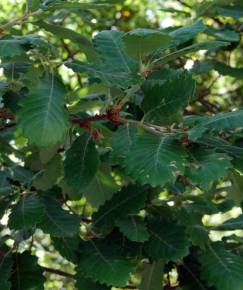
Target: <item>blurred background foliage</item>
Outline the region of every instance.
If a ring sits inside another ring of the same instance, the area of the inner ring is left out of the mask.
[[[64,27],[80,34],[90,39],[99,31],[113,29],[128,31],[137,27],[162,29],[169,30],[173,27],[188,25],[200,18],[208,27],[204,34],[198,36],[199,40],[209,39],[230,40],[232,44],[219,52],[216,60],[235,68],[230,71],[227,67],[218,67],[214,70],[210,70],[210,63],[205,62],[205,51],[198,52],[185,57],[178,58],[172,65],[176,67],[182,67],[196,71],[197,89],[196,94],[198,101],[187,107],[188,113],[193,114],[194,112],[208,114],[231,110],[242,106],[243,86],[243,66],[241,34],[243,30],[243,1],[219,1],[179,0],[112,0],[112,7],[96,10],[63,10],[51,13],[45,18],[45,22],[53,26],[51,28],[43,24],[26,21],[21,25],[21,29],[12,28],[11,32],[17,35],[21,32],[25,34],[38,34],[45,37],[50,45],[45,55],[33,52],[32,57],[39,60],[49,66],[58,67],[61,76],[70,89],[68,95],[73,112],[78,111],[79,106],[84,106],[83,97],[93,96],[96,107],[92,103],[92,110],[99,110],[105,106],[104,99],[98,97],[114,93],[99,85],[90,86],[88,79],[77,75],[62,65],[62,62],[74,57],[80,60],[85,60],[85,56],[80,49],[79,39],[75,39],[75,35],[67,34],[63,37],[57,27]],[[39,259],[41,266],[58,268],[63,271],[74,273],[74,265],[60,256],[50,244],[50,238],[39,231],[35,236],[33,250]],[[28,7],[25,0],[5,0],[0,2],[0,22],[4,23],[28,13]],[[44,289],[75,289],[72,279],[66,278],[59,275],[48,273]],[[241,213],[241,208],[235,208],[224,214],[217,214],[204,217],[204,224],[215,225],[230,217],[235,217]],[[72,209],[81,212],[89,211],[89,205],[83,200],[71,203]],[[223,235],[212,231],[211,238],[215,240],[219,239]],[[235,10],[233,5],[229,10],[223,7],[232,2],[238,5]],[[19,248],[25,250],[29,245],[20,241]],[[17,141],[18,147],[26,141],[20,137]],[[214,61],[214,54],[210,54],[207,59]],[[171,272],[172,278],[176,280],[176,273]],[[53,0],[42,0],[44,4]],[[4,226],[6,221],[2,218],[1,222]],[[187,46],[194,42],[183,44]],[[101,0],[97,3],[106,3]],[[93,1],[81,1],[90,3]],[[243,235],[239,231],[237,235]],[[7,242],[11,244],[11,239]]]

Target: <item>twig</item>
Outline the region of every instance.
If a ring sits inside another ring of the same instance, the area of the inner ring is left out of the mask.
[[[50,268],[48,267],[42,267],[43,270],[47,272],[55,274],[68,278],[75,279],[75,275],[59,270]]]

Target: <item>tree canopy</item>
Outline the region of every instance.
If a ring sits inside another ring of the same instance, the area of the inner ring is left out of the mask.
[[[170,1],[134,0],[81,1],[69,0],[4,0],[0,6],[0,288],[4,290],[40,290],[44,289],[111,290],[131,289],[138,290],[243,290],[243,210],[243,61],[242,57],[243,7],[242,0],[174,0]]]

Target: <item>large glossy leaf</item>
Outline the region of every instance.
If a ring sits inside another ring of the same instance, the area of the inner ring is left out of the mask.
[[[150,289],[157,290],[163,290],[162,279],[163,278],[164,262],[163,260],[159,260],[161,261],[154,262],[150,264],[146,263],[145,263],[143,268],[141,284],[139,286],[139,290],[152,290]]]
[[[78,216],[73,214],[68,213],[67,211],[63,210],[60,203],[50,196],[46,196],[44,199],[45,208],[44,210],[44,214],[40,224],[37,226],[40,228],[46,233],[47,233],[54,237],[68,237],[73,236],[79,232],[80,220]]]
[[[174,121],[175,118],[184,107],[188,105],[193,98],[194,94],[195,86],[195,82],[192,78],[191,73],[185,70],[177,70],[165,69],[154,73],[152,73],[149,77],[143,84],[142,89],[144,93],[144,98],[142,103],[142,107],[145,112],[144,120],[147,120],[154,123],[165,123],[170,121]]]
[[[146,245],[146,251],[154,260],[159,261],[157,260],[162,259],[165,261],[175,261],[184,257],[188,254],[189,250],[189,244],[185,229],[183,226],[181,226],[163,221],[155,221],[153,225],[149,228],[150,238]]]
[[[135,185],[129,185],[128,187],[122,188],[122,190],[115,194],[112,199],[108,200],[103,206],[101,206],[98,212],[94,214],[93,218],[94,222],[94,226],[98,229],[108,230],[115,226],[115,219],[122,218],[129,214],[136,213],[144,206],[146,197],[146,193],[144,189]]]
[[[39,80],[38,83],[34,83],[30,88],[28,96],[22,101],[21,105],[22,107],[17,116],[18,126],[23,130],[24,134],[30,141],[38,146],[51,146],[63,141],[64,135],[67,133],[68,123],[67,113],[64,108],[65,100],[64,98],[66,93],[65,88],[61,82],[53,75],[49,75]]]
[[[186,171],[186,175],[196,184],[200,187],[205,190],[209,190],[212,185],[214,181],[216,181],[220,178],[226,176],[229,170],[232,166],[229,156],[223,153],[217,153],[211,150],[198,149],[200,150],[195,149],[191,154],[192,160]]]
[[[127,52],[133,57],[139,59],[146,55],[150,54],[151,53],[157,49],[167,47],[170,42],[171,42],[171,38],[169,35],[158,30],[148,29],[144,29],[138,28],[127,33],[123,36],[123,40],[126,47]]]
[[[41,220],[44,214],[44,205],[42,201],[38,196],[34,195],[24,195],[21,199],[13,209],[12,212],[9,217],[9,224],[10,228],[17,230],[18,229],[27,229],[36,226]]]
[[[65,180],[67,184],[73,191],[80,192],[88,186],[93,179],[95,175],[99,165],[99,159],[98,154],[91,136],[87,132],[76,139],[69,150],[67,151],[66,156],[64,163]]]
[[[207,251],[203,252],[200,256],[200,261],[202,265],[201,272],[202,277],[209,286],[214,286],[218,290],[233,290],[231,289],[240,290],[242,289],[243,263],[243,260],[239,256],[235,255],[230,252],[225,250],[221,245],[215,244],[217,245],[210,245],[207,249]]]
[[[97,281],[103,284],[104,283],[109,286],[110,285],[121,287],[125,286],[128,281],[130,274],[134,268],[131,262],[121,257],[119,253],[113,251],[112,246],[103,246],[102,244],[89,241],[84,247],[82,251],[82,259],[81,259],[78,267],[78,271],[81,271],[86,277],[90,278],[94,281]]]
[[[138,136],[126,158],[124,162],[125,168],[128,174],[132,176],[136,180],[143,184],[151,184],[152,186],[165,185],[166,183],[175,181],[177,175],[183,172],[184,169],[185,153],[183,149],[173,136],[167,135],[163,135],[159,136],[151,133],[144,132]]]

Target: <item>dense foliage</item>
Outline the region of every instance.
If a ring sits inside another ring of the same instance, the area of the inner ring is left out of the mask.
[[[185,290],[243,290],[243,257],[242,244],[243,215],[241,209],[243,198],[243,115],[242,103],[243,83],[243,67],[241,33],[243,29],[243,4],[241,0],[185,1],[135,1],[85,2],[54,0],[25,0],[1,4],[0,47],[1,68],[0,85],[0,220],[0,288],[4,290],[74,289],[89,290],[133,289],[146,290],[178,289]],[[169,15],[173,25],[165,27],[163,20]]]

